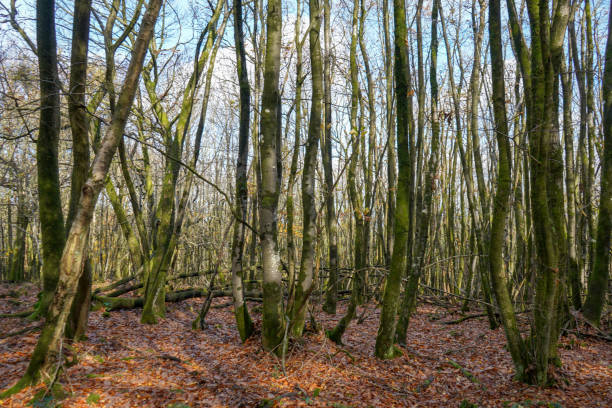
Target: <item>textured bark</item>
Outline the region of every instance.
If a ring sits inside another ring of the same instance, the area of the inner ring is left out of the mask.
[[[249,144],[250,108],[250,87],[248,77],[246,56],[244,42],[242,6],[241,0],[234,0],[234,37],[236,46],[237,72],[240,90],[240,113],[239,136],[238,155],[236,167],[236,200],[240,217],[245,220],[247,216],[248,189],[247,184],[247,168]],[[232,290],[234,302],[234,311],[240,337],[243,342],[252,334],[253,326],[243,294],[243,276],[244,272],[243,257],[245,230],[244,223],[236,222],[234,226],[234,233],[232,247]]]
[[[338,241],[337,224],[335,204],[333,189],[334,182],[333,178],[332,155],[332,109],[331,88],[332,84],[331,69],[332,62],[331,47],[331,11],[330,0],[323,0],[324,16],[324,35],[325,47],[324,70],[324,85],[325,127],[322,133],[321,148],[322,161],[324,172],[324,193],[326,209],[326,228],[328,237],[329,275],[324,305],[323,310],[330,314],[336,314],[336,309],[338,286]]]
[[[409,124],[412,120],[412,102],[409,65],[407,50],[405,46],[407,34],[405,6],[403,0],[394,0],[394,23],[395,27],[394,38],[395,55],[394,62],[395,84],[395,93],[397,97],[397,155],[399,167],[398,172],[397,195],[397,210],[394,214],[394,247],[391,259],[390,271],[385,284],[380,321],[376,342],[375,355],[382,359],[394,357],[396,353],[393,344],[395,339],[396,319],[400,301],[401,280],[404,274],[407,246],[410,227],[410,217],[409,213],[411,189],[412,185],[410,181],[411,166],[409,144]],[[395,147],[387,146],[390,150]]]
[[[46,317],[59,277],[60,260],[65,241],[64,223],[60,193],[59,171],[58,164],[58,149],[60,125],[60,114],[59,81],[57,67],[57,47],[55,27],[55,0],[37,0],[37,40],[40,86],[40,120],[37,145],[38,194],[39,200],[39,215],[41,227],[43,289],[40,302],[39,313]]]
[[[322,129],[323,99],[323,71],[320,40],[321,14],[320,0],[309,0],[309,14],[310,18],[309,31],[310,60],[312,84],[312,98],[304,164],[302,176],[302,206],[303,230],[301,264],[296,283],[294,300],[290,310],[291,322],[291,334],[300,337],[304,327],[306,310],[308,299],[314,287],[314,260],[316,241],[317,219],[317,213],[315,195],[315,175],[317,164],[318,145]]]
[[[69,230],[76,214],[81,190],[88,176],[89,164],[89,115],[87,111],[85,96],[87,76],[87,58],[89,39],[91,4],[91,0],[76,0],[74,7],[73,29],[72,43],[68,106],[72,138],[72,144],[73,166],[71,178],[71,191],[68,216],[66,222],[66,229]],[[66,338],[77,339],[84,334],[87,326],[91,295],[91,268],[87,256],[85,256],[84,269],[78,284],[77,291],[66,326]]]
[[[437,177],[440,143],[440,125],[438,105],[437,59],[438,45],[438,13],[440,5],[438,0],[434,0],[432,11],[432,31],[430,49],[431,56],[430,75],[431,99],[431,123],[432,129],[430,153],[425,180],[425,184],[423,192],[423,204],[422,213],[418,215],[419,220],[415,243],[414,258],[409,260],[407,264],[408,274],[408,281],[405,285],[397,330],[397,335],[399,343],[405,343],[406,335],[410,317],[415,306],[419,282],[424,266],[430,226],[434,219],[433,208],[433,196]]]
[[[281,38],[282,18],[281,0],[268,0],[267,12],[266,48],[264,64],[264,84],[262,97],[261,118],[261,131],[262,140],[260,153],[261,157],[261,174],[259,215],[263,266],[263,317],[262,340],[265,349],[280,354],[280,345],[284,335],[283,296],[282,292],[281,269],[277,238],[277,210],[280,191],[282,170],[279,165],[280,155],[280,127],[281,103],[279,87]]]
[[[523,377],[527,368],[526,349],[520,334],[505,275],[503,256],[504,236],[509,208],[509,200],[511,189],[510,149],[508,134],[508,127],[505,104],[504,65],[501,26],[500,0],[490,0],[489,5],[489,38],[491,58],[493,108],[495,124],[495,131],[499,155],[497,169],[497,190],[495,194],[489,248],[489,268],[492,284],[508,342],[508,349],[512,357],[518,377]]]
[[[608,28],[608,37],[605,55],[605,68],[603,80],[603,96],[604,107],[603,116],[603,154],[601,158],[602,163],[601,182],[600,205],[599,210],[593,269],[588,281],[588,293],[584,307],[584,316],[595,324],[599,325],[602,312],[605,302],[609,279],[612,223],[612,42],[610,38],[612,34],[612,17],[609,17]]]

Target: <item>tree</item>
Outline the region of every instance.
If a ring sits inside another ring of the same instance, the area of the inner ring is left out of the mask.
[[[57,372],[56,367],[60,364],[63,332],[83,269],[83,264],[89,230],[96,202],[105,180],[113,156],[122,137],[138,83],[148,45],[153,35],[155,24],[162,2],[161,0],[151,0],[143,17],[124,83],[118,99],[117,108],[110,128],[103,138],[91,168],[90,174],[82,189],[78,207],[61,259],[57,289],[48,310],[47,318],[25,374],[17,384],[0,394],[2,398],[9,396],[29,385],[37,383],[40,379],[52,381]],[[47,16],[39,15],[38,18],[46,21]],[[45,9],[52,15],[55,8]]]
[[[246,55],[244,41],[242,7],[241,0],[234,0],[234,35],[236,46],[237,73],[240,90],[240,118],[238,156],[236,166],[236,201],[238,205],[238,213],[242,220],[246,220],[248,195],[247,178],[247,167],[249,144],[250,108],[250,87],[248,77]],[[234,232],[232,248],[232,285],[234,301],[234,309],[238,330],[242,341],[246,340],[251,334],[253,330],[253,325],[244,299],[243,288],[244,275],[243,256],[245,229],[243,222],[236,222],[234,226]]]
[[[412,120],[412,102],[411,81],[407,51],[405,46],[407,34],[405,6],[403,1],[394,0],[394,17],[395,31],[394,35],[395,57],[394,65],[395,81],[395,93],[397,97],[397,116],[396,121],[397,133],[397,155],[399,167],[394,225],[394,242],[389,275],[385,283],[382,308],[375,353],[378,358],[391,358],[396,354],[393,345],[395,340],[396,318],[400,302],[401,281],[405,271],[410,229],[410,217],[411,173],[412,165],[410,161],[411,155],[409,148],[409,124]]]
[[[277,353],[281,352],[279,346],[283,338],[285,321],[282,309],[282,303],[283,297],[277,235],[277,210],[280,191],[282,169],[279,164],[280,146],[281,103],[279,89],[280,57],[282,19],[281,0],[269,0],[267,9],[266,30],[266,48],[264,64],[264,83],[261,110],[261,129],[262,141],[260,150],[261,158],[261,176],[260,194],[261,200],[259,209],[260,235],[263,266],[263,321],[262,340],[264,348]]]
[[[309,31],[310,59],[312,83],[312,99],[302,178],[303,234],[302,243],[302,253],[299,273],[296,283],[294,300],[290,312],[292,335],[301,336],[305,320],[305,313],[309,296],[314,288],[314,257],[316,238],[317,211],[315,196],[315,174],[317,162],[318,146],[322,128],[323,100],[323,70],[320,41],[321,11],[320,0],[309,0],[309,10],[310,20]]]
[[[610,251],[612,223],[612,43],[610,39],[612,32],[612,16],[608,23],[608,37],[605,54],[605,68],[603,80],[603,99],[604,103],[603,118],[603,152],[602,159],[600,204],[598,217],[593,269],[588,282],[588,294],[584,306],[584,316],[595,324],[599,325],[602,312],[605,302],[610,270]]]

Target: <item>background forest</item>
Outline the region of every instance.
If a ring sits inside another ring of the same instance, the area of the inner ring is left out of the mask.
[[[356,364],[352,343],[379,373],[408,356],[426,358],[414,348],[416,334],[431,332],[430,347],[449,331],[427,328],[427,321],[475,328],[503,358],[514,386],[570,387],[583,378],[570,368],[579,358],[564,351],[583,341],[600,360],[586,371],[599,376],[593,407],[612,397],[610,244],[612,223],[612,50],[608,3],[604,0],[415,0],[170,1],[158,0],[0,0],[0,266],[3,338],[2,355],[10,362],[20,346],[19,336],[33,336],[24,362],[0,384],[3,399],[43,382],[50,391],[83,355],[81,347],[103,330],[120,333],[119,325],[149,325],[215,333],[209,321],[234,319],[222,344],[245,343],[234,352],[264,348],[266,353],[247,364],[269,360],[288,377],[294,359],[307,358],[312,341],[327,345]],[[411,405],[391,385],[387,402],[341,396],[319,404]],[[486,387],[464,363],[441,358],[483,393]],[[323,387],[297,391],[298,399],[314,401]],[[263,392],[242,404],[280,403]],[[426,374],[416,392],[423,393],[432,381]],[[104,326],[115,313],[126,321]],[[355,335],[361,331],[365,339],[355,346]],[[483,406],[500,406],[485,398]]]

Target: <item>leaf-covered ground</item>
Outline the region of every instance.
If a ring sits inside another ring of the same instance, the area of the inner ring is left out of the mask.
[[[407,348],[402,348],[404,355],[391,361],[380,361],[372,357],[380,310],[371,305],[358,311],[364,317],[363,324],[353,322],[344,337],[345,345],[339,348],[320,333],[308,332],[302,340],[291,345],[284,369],[278,359],[262,350],[258,334],[242,345],[235,329],[231,306],[212,308],[207,319],[209,326],[205,331],[192,331],[191,324],[203,300],[193,299],[167,306],[167,317],[154,326],[139,324],[140,309],[105,313],[101,311],[91,312],[87,340],[64,348],[71,358],[76,357],[78,363],[66,368],[58,380],[67,396],[61,403],[64,407],[218,407],[287,406],[364,407],[459,407],[464,400],[480,407],[526,406],[575,407],[612,407],[612,343],[590,338],[563,337],[560,349],[563,367],[557,375],[562,386],[548,389],[527,386],[512,380],[512,363],[506,350],[503,329],[490,331],[484,318],[471,319],[456,325],[442,324],[460,316],[450,315],[446,309],[426,304],[420,307],[410,324]],[[11,336],[7,335],[38,324],[19,318],[1,318],[0,323],[0,390],[12,385],[24,371],[38,335],[36,331]],[[5,285],[0,285],[0,313],[13,313],[27,309],[35,300],[36,288],[31,285]],[[7,407],[27,407],[36,393],[44,394],[43,386],[21,392],[0,404]],[[331,317],[321,312],[317,314],[317,323],[326,328],[331,328],[345,310],[342,306],[337,316]],[[257,304],[253,304],[256,327],[262,327]],[[223,306],[229,299],[217,299],[212,304]],[[42,403],[50,404],[52,397],[48,394]]]

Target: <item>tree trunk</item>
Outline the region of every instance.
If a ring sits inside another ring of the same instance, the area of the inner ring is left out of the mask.
[[[73,30],[71,61],[69,107],[69,113],[72,138],[73,165],[71,183],[71,191],[68,216],[66,222],[66,230],[70,229],[76,213],[81,190],[87,178],[89,167],[89,115],[87,111],[85,98],[87,75],[87,58],[89,39],[91,0],[76,0],[74,7]],[[85,256],[84,269],[77,287],[77,293],[72,305],[66,328],[66,337],[72,339],[78,339],[84,335],[87,325],[91,294],[91,268],[88,256]]]
[[[264,85],[262,97],[261,118],[261,130],[262,140],[260,153],[261,157],[261,175],[260,193],[261,199],[259,207],[260,234],[263,265],[263,318],[262,341],[265,349],[280,354],[280,346],[284,333],[282,279],[277,237],[277,210],[281,184],[282,169],[279,168],[281,102],[279,88],[281,37],[282,19],[282,0],[268,0],[267,14],[266,47],[264,66]]]
[[[234,0],[234,35],[236,47],[237,74],[240,88],[240,118],[238,155],[236,167],[236,201],[238,205],[238,212],[242,220],[246,220],[247,214],[248,191],[247,182],[247,168],[249,144],[250,106],[250,87],[248,77],[246,56],[244,44],[242,4],[241,0]],[[234,311],[240,337],[243,342],[250,336],[253,330],[253,326],[243,294],[243,275],[244,271],[243,262],[243,255],[245,228],[243,222],[236,222],[234,226],[234,233],[232,247],[232,287],[234,302]]]
[[[412,106],[411,85],[408,56],[406,47],[407,35],[405,5],[402,0],[394,0],[394,18],[395,32],[394,36],[395,54],[394,62],[395,84],[395,93],[397,97],[397,155],[399,167],[397,189],[397,206],[394,216],[394,247],[391,259],[390,271],[385,284],[379,328],[376,341],[375,354],[380,359],[391,358],[396,355],[393,345],[395,339],[396,319],[400,301],[401,280],[404,274],[408,239],[410,230],[410,198],[412,194],[410,151],[409,150],[409,124],[412,120]],[[395,147],[387,146],[390,150]]]
[[[492,284],[508,342],[508,349],[512,357],[518,377],[523,377],[527,366],[527,356],[525,346],[520,334],[505,275],[503,256],[504,237],[507,217],[509,212],[509,200],[511,189],[510,151],[505,103],[504,68],[501,22],[500,0],[490,0],[489,5],[489,34],[492,74],[492,92],[495,127],[499,155],[497,173],[497,189],[494,200],[493,215],[489,247],[489,268]]]
[[[55,0],[37,0],[37,43],[39,66],[41,107],[40,114],[40,121],[37,145],[38,189],[39,203],[39,215],[41,227],[42,252],[43,262],[43,288],[40,302],[39,313],[46,317],[49,305],[52,301],[59,277],[60,261],[65,242],[64,222],[61,203],[58,160],[58,149],[60,126],[60,92],[57,65],[57,47],[55,25]]]
[[[595,324],[599,325],[602,312],[605,302],[608,285],[610,265],[612,218],[612,42],[610,38],[612,34],[612,17],[609,17],[608,36],[605,57],[605,67],[602,93],[604,105],[603,118],[603,133],[604,145],[602,159],[600,206],[598,220],[597,234],[595,248],[593,269],[589,278],[588,287],[588,293],[584,307],[584,316]]]
[[[97,199],[104,184],[113,156],[122,137],[134,98],[148,45],[153,33],[162,0],[151,0],[140,26],[140,31],[135,42],[132,55],[121,92],[118,99],[117,109],[110,126],[101,143],[91,168],[91,174],[83,186],[78,208],[61,258],[59,279],[57,290],[48,310],[47,318],[25,374],[17,384],[0,395],[0,397],[6,397],[15,393],[27,386],[41,380],[52,380],[55,376],[57,364],[61,364],[62,336],[67,318],[76,293],[79,280],[83,270],[84,255],[86,250],[88,233]],[[45,10],[52,16],[53,8]],[[38,15],[43,19],[49,16]]]
[[[323,68],[322,64],[320,40],[321,12],[320,0],[309,0],[309,10],[310,22],[309,29],[310,59],[312,83],[312,99],[302,180],[303,233],[300,271],[296,283],[294,301],[291,307],[291,331],[294,336],[301,336],[305,321],[305,313],[309,296],[314,287],[314,255],[316,243],[316,237],[317,213],[315,195],[315,175],[317,164],[318,145],[321,133],[323,98]]]
[[[331,91],[332,84],[331,67],[332,63],[331,46],[331,11],[330,0],[323,0],[324,14],[324,33],[325,49],[324,72],[324,83],[325,127],[322,133],[321,150],[322,161],[324,172],[324,193],[326,208],[326,226],[328,238],[329,252],[329,275],[325,301],[322,309],[329,314],[336,314],[336,309],[338,286],[338,250],[337,223],[333,189],[334,183],[333,177],[332,154],[332,139],[331,130],[332,126]]]
[[[437,177],[440,142],[440,125],[438,107],[437,57],[438,45],[438,35],[437,31],[438,13],[440,5],[438,0],[434,0],[432,12],[432,25],[430,50],[431,54],[430,76],[431,98],[431,121],[432,130],[430,154],[425,181],[423,196],[423,213],[419,215],[419,224],[416,233],[414,260],[410,260],[407,265],[408,271],[408,281],[405,285],[397,330],[397,335],[399,343],[405,343],[409,320],[415,306],[418,289],[419,281],[424,269],[430,224],[433,220],[433,198]]]

